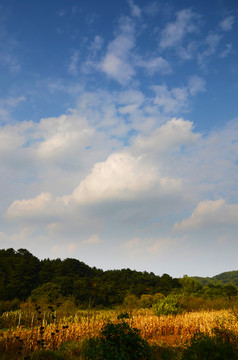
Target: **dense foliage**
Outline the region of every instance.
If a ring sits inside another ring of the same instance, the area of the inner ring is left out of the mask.
[[[113,359],[118,360],[147,360],[151,359],[150,353],[151,353],[149,344],[146,340],[141,337],[138,329],[130,327],[129,324],[122,319],[117,321],[116,323],[109,321],[105,324],[98,337],[91,338],[85,342],[85,345],[83,350],[82,359],[87,360],[109,360]]]
[[[196,280],[203,285],[203,286],[208,284],[223,285],[232,283],[233,285],[238,286],[238,271],[227,271],[229,272],[224,272],[220,274],[216,275],[212,277],[195,277],[195,281]]]
[[[182,360],[216,360],[214,359],[221,360],[237,360],[238,356],[238,340],[234,333],[226,329],[214,328],[211,334],[208,334],[200,332],[195,334],[192,338],[187,348],[183,354]]]
[[[32,295],[32,300],[36,301],[43,297],[51,302],[55,299],[59,301],[60,297],[66,297],[73,296],[78,304],[86,305],[90,304],[94,306],[108,306],[122,303],[127,293],[131,293],[138,297],[143,294],[168,293],[172,290],[181,287],[179,279],[173,278],[166,274],[157,277],[154,273],[142,272],[128,269],[104,271],[96,268],[92,268],[76,259],[68,258],[64,260],[59,259],[51,260],[49,259],[39,260],[28,251],[20,248],[17,252],[13,249],[6,250],[0,250],[0,300],[5,301],[12,300],[16,298],[22,301]]]
[[[25,249],[13,250],[15,249],[2,249],[0,253],[0,313],[18,308],[19,302],[26,301],[29,297],[32,302],[38,302],[50,304],[64,303],[70,299],[79,307],[112,307],[116,305],[124,304],[129,310],[137,307],[148,308],[154,306],[158,314],[167,311],[169,306],[172,314],[176,309],[195,310],[201,309],[206,301],[205,308],[209,308],[211,301],[214,308],[224,308],[224,301],[222,307],[219,305],[221,298],[230,300],[237,296],[237,287],[231,284],[226,285],[210,283],[203,286],[194,278],[186,276],[180,279],[173,278],[167,274],[160,276],[146,272],[140,272],[128,269],[104,271],[100,269],[92,268],[80,261],[72,258],[52,260],[48,259],[40,260]],[[180,304],[171,304],[179,294]],[[169,295],[173,296],[164,300]]]

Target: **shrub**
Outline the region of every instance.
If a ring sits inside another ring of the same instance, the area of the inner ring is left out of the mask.
[[[0,301],[0,316],[5,312],[14,311],[18,309],[19,309],[19,307],[20,301],[17,299],[12,300]]]
[[[123,303],[123,307],[129,311],[133,311],[131,310],[138,308],[138,298],[133,294],[127,294],[124,299]]]
[[[151,358],[151,354],[150,347],[147,341],[141,338],[140,334],[138,329],[132,328],[124,321],[119,321],[115,323],[108,321],[104,327],[101,331],[99,337],[91,338],[85,342],[82,351],[82,359],[87,360],[146,360]]]
[[[225,329],[214,328],[211,335],[202,333],[198,333],[193,336],[188,347],[184,352],[182,360],[238,360],[237,339],[233,332]]]
[[[75,359],[75,358],[79,359],[82,351],[82,346],[81,342],[75,341],[67,341],[69,342],[64,342],[60,347],[58,352],[64,356],[64,359]]]
[[[31,356],[31,360],[65,360],[65,357],[64,357],[58,353],[54,351],[48,350],[42,350],[40,351],[35,353]]]
[[[157,303],[153,305],[153,310],[155,315],[175,315],[181,313],[182,313],[183,309],[181,305],[180,297],[177,295],[168,295],[166,298],[162,299]]]

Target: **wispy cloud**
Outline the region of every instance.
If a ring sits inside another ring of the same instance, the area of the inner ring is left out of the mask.
[[[156,85],[152,87],[156,94],[154,101],[154,103],[160,107],[164,112],[170,114],[177,113],[182,111],[185,112],[189,111],[190,105],[190,96],[193,96],[200,92],[205,92],[205,81],[201,78],[195,75],[189,78],[187,86],[168,89],[167,85]]]
[[[221,29],[224,31],[230,31],[232,28],[235,21],[235,17],[233,16],[228,16],[230,17],[226,17],[223,21],[221,21],[219,25],[220,25]]]
[[[89,49],[92,53],[94,57],[98,51],[102,48],[104,41],[104,39],[99,35],[95,35],[95,36],[89,47]]]
[[[172,72],[172,68],[167,60],[166,61],[163,57],[159,56],[160,57],[153,58],[146,60],[142,59],[137,61],[136,64],[136,65],[144,68],[146,72],[150,75],[153,75],[158,72],[158,73],[165,74],[169,74]]]
[[[124,85],[128,84],[134,75],[135,71],[133,66],[130,60],[130,52],[135,45],[135,40],[134,35],[135,31],[133,22],[129,18],[125,17],[120,19],[119,32],[111,43],[109,43],[106,54],[101,63],[101,69],[105,74],[117,81],[121,84]]]
[[[21,102],[26,101],[26,100],[25,96],[20,96],[18,97],[10,97],[3,99],[0,100],[0,113],[1,117],[0,122],[2,121],[6,121],[10,119],[10,117],[12,110],[16,108]]]
[[[74,52],[70,59],[70,63],[68,68],[68,72],[70,75],[77,76],[78,74],[78,69],[79,55],[79,51],[74,51]]]
[[[192,76],[191,76],[188,81],[188,87],[189,91],[192,96],[196,95],[197,93],[206,91],[206,81],[202,78],[196,75]]]
[[[206,38],[204,44],[205,48],[206,46],[205,50],[204,50],[198,54],[198,61],[201,67],[205,67],[206,66],[209,59],[212,56],[216,53],[218,46],[222,38],[222,35],[219,35],[215,33],[210,33]]]
[[[180,44],[186,36],[187,35],[198,31],[198,26],[197,22],[198,18],[199,18],[197,14],[193,13],[191,9],[185,9],[178,12],[177,12],[175,21],[168,24],[167,24],[162,33],[160,44],[160,47],[163,49],[176,46]]]
[[[130,6],[132,16],[137,17],[139,18],[141,15],[141,10],[139,6],[135,4],[133,0],[128,0],[128,2]]]
[[[225,49],[221,52],[219,56],[220,58],[224,58],[228,56],[232,51],[232,44],[229,43],[228,45],[227,43]]]
[[[92,235],[87,239],[82,241],[82,243],[87,244],[92,244],[90,245],[98,244],[102,242],[99,235],[98,234],[94,234]]]
[[[149,2],[144,8],[143,11],[144,11],[146,15],[151,16],[156,16],[158,13],[160,8],[157,2],[155,1],[151,1],[153,2]]]

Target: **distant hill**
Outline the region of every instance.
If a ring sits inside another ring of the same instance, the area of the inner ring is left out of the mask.
[[[194,277],[200,284],[204,286],[208,284],[209,283],[224,285],[227,284],[231,284],[237,286],[238,286],[238,270],[234,271],[230,271],[221,273],[212,277]]]

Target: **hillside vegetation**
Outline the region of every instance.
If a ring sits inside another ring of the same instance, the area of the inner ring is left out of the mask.
[[[220,285],[231,284],[237,286],[238,286],[238,270],[230,271],[221,273],[212,277],[198,277],[196,276],[193,278],[203,285],[212,284]]]
[[[221,302],[224,308],[237,294],[237,286],[230,284],[233,278],[234,281],[237,271],[217,275],[211,282],[201,283],[201,278],[193,278],[186,275],[182,278],[173,278],[167,274],[159,276],[151,272],[139,272],[131,269],[113,270],[104,271],[87,265],[80,261],[72,258],[52,260],[48,259],[40,260],[25,249],[1,249],[0,254],[0,312],[17,308],[20,303],[28,299],[33,302],[41,301],[48,304],[57,303],[62,303],[70,298],[76,305],[82,308],[93,307],[105,308],[118,306],[126,302],[133,304],[138,307],[150,307],[162,296],[167,296],[174,294],[186,296],[186,308],[193,308],[197,310],[201,308],[221,308]]]
[[[227,282],[223,284],[220,280],[228,277],[217,275],[219,282],[209,282],[203,283],[192,277],[173,278],[166,273],[161,276],[146,272],[140,272],[128,269],[104,271],[100,269],[92,268],[80,261],[72,258],[52,260],[48,259],[40,260],[25,249],[2,249],[0,253],[0,360],[20,359],[37,360],[43,359],[94,360],[128,360],[185,359],[214,360],[214,353],[218,354],[217,359],[227,359],[232,360],[238,358],[238,291],[234,283]]]

